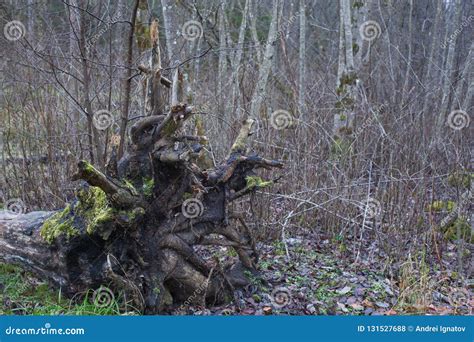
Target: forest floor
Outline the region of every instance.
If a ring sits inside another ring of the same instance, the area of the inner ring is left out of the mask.
[[[449,244],[442,265],[427,261],[427,257],[420,254],[401,264],[387,262],[387,258],[372,244],[362,249],[371,256],[361,254],[358,263],[351,262],[350,251],[343,244],[310,236],[287,239],[287,243],[259,244],[261,255],[259,266],[261,277],[250,276],[252,284],[244,289],[237,291],[233,301],[227,305],[209,307],[197,306],[175,307],[168,310],[167,314],[182,315],[379,315],[421,314],[440,315],[474,315],[474,303],[473,288],[460,278],[457,273],[448,268],[455,264],[455,244]],[[63,298],[60,292],[49,289],[47,285],[12,265],[0,264],[0,314],[73,315],[93,315],[136,314],[132,308],[123,306],[121,298],[116,298],[106,307],[98,307],[93,304],[92,291],[72,299]],[[222,248],[217,252],[229,259],[236,258],[233,250]],[[202,254],[212,263],[212,255]]]

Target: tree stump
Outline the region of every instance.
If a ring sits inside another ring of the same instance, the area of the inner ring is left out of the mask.
[[[200,168],[197,161],[202,155],[202,143],[206,137],[179,135],[184,123],[193,114],[192,109],[184,104],[172,106],[168,115],[152,115],[140,120],[130,130],[132,148],[118,161],[111,159],[104,174],[86,161],[80,161],[73,179],[85,181],[76,192],[77,199],[60,212],[37,212],[16,216],[0,216],[0,258],[6,262],[19,264],[52,284],[71,296],[79,292],[105,285],[116,291],[122,291],[135,306],[145,314],[159,313],[170,303],[195,302],[211,304],[227,301],[231,298],[234,290],[248,284],[247,272],[255,272],[258,256],[252,236],[243,219],[229,211],[229,203],[271,183],[262,181],[254,172],[260,168],[282,167],[282,163],[246,153],[253,120],[246,120],[226,159],[218,165],[209,169]],[[198,245],[212,245],[232,247],[237,253],[239,262],[224,267],[218,259],[209,264],[197,252]]]

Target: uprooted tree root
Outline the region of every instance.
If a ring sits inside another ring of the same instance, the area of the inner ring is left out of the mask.
[[[229,211],[229,203],[271,183],[264,181],[255,174],[257,168],[282,167],[282,163],[246,153],[253,120],[246,120],[227,157],[222,163],[211,169],[200,168],[198,160],[203,156],[202,143],[206,137],[179,135],[180,129],[192,113],[192,109],[181,103],[172,107],[168,115],[153,115],[140,120],[130,129],[132,148],[118,162],[112,157],[104,174],[86,161],[80,161],[73,179],[86,181],[76,192],[77,200],[60,212],[37,212],[10,218],[0,218],[0,258],[7,262],[18,263],[71,295],[105,284],[117,291],[121,291],[142,312],[150,314],[161,312],[166,305],[194,300],[211,304],[230,300],[235,289],[248,284],[247,272],[255,273],[258,256],[252,236],[243,218]],[[198,245],[214,245],[234,248],[239,258],[238,262],[225,266],[217,259],[211,265],[195,252]],[[204,295],[195,296],[198,291]]]

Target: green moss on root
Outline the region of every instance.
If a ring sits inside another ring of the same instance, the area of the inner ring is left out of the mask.
[[[132,194],[132,195],[137,196],[138,194],[138,193],[135,187],[132,182],[128,180],[124,180],[124,185],[129,189]]]
[[[251,188],[261,188],[269,186],[273,184],[273,182],[271,181],[264,181],[261,177],[255,176],[247,176],[246,179],[246,187],[250,189]]]
[[[61,212],[56,213],[43,224],[40,234],[48,243],[52,243],[60,234],[65,234],[68,239],[85,231],[88,235],[97,234],[106,240],[113,231],[117,222],[128,225],[135,221],[146,213],[143,208],[136,208],[129,210],[118,210],[110,206],[109,201],[104,191],[97,187],[82,188],[75,193],[78,200],[75,204],[69,205]],[[147,187],[153,188],[153,181],[148,179],[145,183]],[[128,187],[132,189],[133,186],[129,183]]]
[[[118,214],[121,218],[123,220],[130,223],[131,222],[135,220],[136,218],[145,214],[145,210],[142,208],[135,208],[131,210],[124,210],[118,211]]]
[[[142,188],[143,194],[147,197],[151,197],[153,193],[154,185],[154,179],[151,177],[146,177],[144,178],[143,179],[143,183]]]
[[[68,240],[79,233],[77,229],[73,225],[73,218],[74,217],[70,216],[71,206],[67,205],[65,209],[55,214],[45,221],[40,231],[40,234],[43,239],[49,243],[53,243],[54,240],[61,235],[65,235]]]
[[[89,173],[95,173],[97,171],[92,164],[91,164],[86,161],[81,161],[83,162],[85,166],[85,170]]]
[[[79,201],[75,209],[76,209],[77,213],[83,217],[86,224],[86,230],[88,234],[94,233],[99,225],[109,222],[113,219],[113,209],[109,205],[107,197],[104,191],[97,187],[91,187],[88,189],[82,189],[77,194]]]

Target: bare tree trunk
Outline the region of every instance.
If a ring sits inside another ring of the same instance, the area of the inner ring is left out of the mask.
[[[305,77],[306,69],[305,65],[306,45],[306,10],[305,0],[300,0],[299,9],[300,24],[299,35],[299,73],[298,102],[299,116],[301,120],[305,120],[306,113],[305,108]]]
[[[150,72],[147,76],[147,86],[146,107],[148,115],[162,115],[164,110],[164,104],[162,100],[161,85],[162,76],[161,75],[161,56],[159,38],[159,32],[158,28],[159,24],[157,19],[154,19],[150,28],[150,38],[152,49],[149,62]]]
[[[353,19],[354,21],[352,29],[352,35],[355,41],[353,52],[354,54],[354,67],[356,70],[360,70],[362,66],[362,58],[363,48],[364,42],[362,36],[359,31],[360,27],[366,20],[369,9],[369,5],[370,1],[365,0],[361,0],[353,3]]]
[[[225,78],[226,70],[227,69],[226,62],[227,55],[226,50],[227,45],[226,40],[225,17],[225,2],[221,2],[218,12],[219,42],[219,53],[217,81],[217,93],[218,111],[221,116],[222,114],[222,120],[220,120],[220,125],[221,129],[224,129],[224,122],[228,122],[228,114],[231,114],[225,111],[223,106],[224,100],[223,101],[224,95],[223,82]]]
[[[342,138],[351,135],[354,128],[355,106],[355,89],[358,80],[358,76],[354,67],[354,61],[352,37],[351,19],[350,0],[340,0],[340,32],[339,49],[338,76],[336,93],[339,97],[336,107],[336,113],[334,116],[333,135],[339,138]]]
[[[171,102],[171,106],[177,106],[179,102],[180,97],[179,96],[179,86],[180,88],[179,81],[179,68],[176,68],[173,73],[172,83]]]
[[[352,23],[350,3],[350,0],[342,0],[341,2],[343,18],[344,27],[345,47],[345,61],[346,71],[350,71],[354,69],[354,60],[352,34],[352,26],[351,28]]]
[[[466,111],[468,112],[472,112],[473,105],[474,89],[474,72],[472,64],[471,63],[470,69],[472,69],[468,73],[466,77],[467,83],[468,83],[468,87],[462,108]]]
[[[281,0],[277,0],[273,2],[272,15],[272,19],[270,25],[263,59],[259,69],[259,73],[257,83],[252,97],[252,101],[250,111],[250,118],[258,118],[260,114],[262,104],[265,97],[267,83],[275,51],[275,47],[277,36],[277,26],[279,7],[281,3]]]
[[[427,60],[427,66],[425,74],[423,79],[425,95],[424,97],[422,111],[421,122],[420,126],[423,127],[423,143],[426,144],[426,138],[428,135],[428,125],[425,124],[428,120],[428,113],[429,107],[434,97],[437,92],[437,89],[434,89],[434,67],[436,64],[436,60],[435,53],[438,49],[439,33],[438,35],[440,19],[442,11],[443,1],[439,0],[437,2],[436,10],[435,19],[431,33],[431,45],[428,59]]]
[[[90,85],[91,87],[90,69],[88,65],[88,50],[86,47],[86,14],[84,11],[80,11],[80,25],[79,48],[81,54],[82,70],[83,92],[83,96],[84,106],[87,112],[87,117],[90,149],[90,153],[92,162],[96,162],[99,168],[103,168],[105,165],[103,157],[103,149],[98,130],[93,123],[93,119],[94,113],[90,96]]]
[[[409,35],[407,43],[408,45],[408,51],[406,71],[405,75],[404,84],[402,90],[402,100],[400,104],[401,108],[405,105],[408,94],[409,81],[410,77],[410,73],[412,68],[411,64],[412,58],[412,31],[413,23],[412,25],[413,9],[413,0],[410,0],[409,16],[408,21],[408,25]]]
[[[78,49],[77,32],[79,32],[80,23],[79,22],[79,17],[76,0],[71,0],[70,4],[65,4],[69,17],[69,49],[68,53],[70,59],[68,69],[68,71],[71,75],[73,71],[77,66],[76,59],[75,57],[78,53]],[[72,117],[74,122],[79,122],[81,114],[80,111],[76,109],[76,104],[71,105],[71,101],[68,99],[66,106],[66,110]],[[78,96],[78,80],[71,77],[67,83],[70,84],[72,96]],[[78,137],[80,147],[82,144],[82,139],[79,133],[81,129],[76,125],[72,125],[71,129],[74,136]],[[81,147],[79,154],[82,159],[83,157],[83,152]]]
[[[124,152],[125,144],[125,138],[128,122],[130,102],[131,83],[133,55],[133,39],[134,33],[135,23],[139,2],[139,0],[135,0],[134,6],[132,10],[131,20],[130,18],[131,25],[127,39],[127,49],[125,58],[126,62],[126,69],[124,81],[123,94],[123,105],[121,121],[120,128],[120,141],[118,150],[117,155],[117,159],[119,159],[123,156]]]
[[[174,10],[170,0],[161,0],[162,7],[163,11],[163,16],[165,31],[165,37],[167,53],[168,59],[170,64],[174,63],[175,56],[173,47],[176,33],[175,28],[175,23],[172,14]]]
[[[428,111],[428,107],[431,102],[434,93],[432,85],[433,76],[433,70],[436,63],[435,60],[435,52],[437,49],[439,38],[438,33],[443,1],[442,0],[438,0],[437,3],[435,19],[432,31],[431,32],[431,44],[429,56],[427,60],[428,61],[427,66],[426,72],[424,77],[424,81],[426,93],[424,99],[422,113],[426,116]]]
[[[440,110],[437,116],[436,125],[436,138],[439,138],[443,125],[448,114],[447,112],[449,107],[449,99],[452,87],[453,71],[454,73],[453,67],[455,58],[456,50],[457,34],[452,34],[449,40],[448,51],[443,71],[443,78],[442,97]],[[461,11],[461,0],[456,0],[453,4],[453,20],[448,20],[446,30],[448,35],[458,27],[460,21]]]
[[[244,47],[245,35],[247,23],[247,18],[249,10],[249,6],[251,5],[251,0],[246,0],[244,8],[242,15],[242,20],[239,31],[239,36],[237,44],[237,49],[234,56],[232,64],[233,69],[232,76],[232,96],[230,106],[227,110],[231,110],[235,109],[236,116],[240,114],[239,81],[239,70],[242,59],[243,51]]]
[[[337,77],[336,86],[339,87],[341,82],[342,76],[345,70],[345,60],[344,55],[345,57],[344,36],[344,23],[342,5],[340,0],[339,5],[340,3],[339,12],[339,37],[338,56],[338,60]]]
[[[474,51],[474,41],[471,43],[469,51],[462,71],[459,78],[454,97],[451,108],[453,110],[461,108],[466,111],[469,109],[468,107],[471,102],[473,94],[473,87],[474,87],[472,74],[474,73],[473,67]],[[467,84],[466,95],[463,100],[461,96],[463,88],[465,83]]]
[[[255,1],[253,7],[252,4],[252,0],[250,0],[250,7],[251,9],[249,13],[250,17],[250,28],[252,39],[255,45],[256,55],[257,53],[257,59],[258,63],[261,63],[262,59],[262,50],[259,38],[258,39],[257,27],[256,29],[257,14],[256,14],[258,3],[259,2]]]

